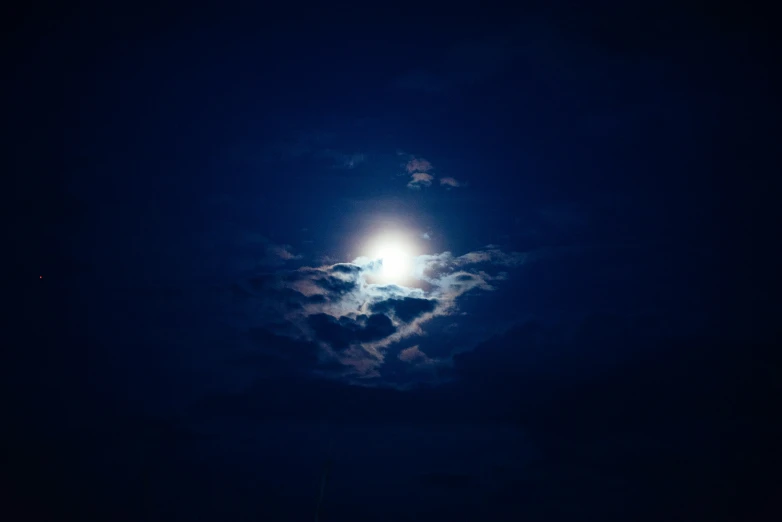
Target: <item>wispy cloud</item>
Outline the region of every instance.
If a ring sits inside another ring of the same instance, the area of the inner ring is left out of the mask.
[[[516,252],[510,253],[505,252],[495,245],[487,245],[484,249],[468,253],[456,258],[457,264],[462,265],[482,263],[489,263],[501,266],[517,266],[524,263],[529,256],[525,253],[520,253]]]
[[[445,186],[448,188],[457,188],[465,185],[452,177],[444,177],[440,179],[440,185]]]
[[[270,256],[275,257],[282,260],[290,260],[301,259],[302,255],[294,255],[291,251],[291,245],[271,245],[267,247],[267,252]]]

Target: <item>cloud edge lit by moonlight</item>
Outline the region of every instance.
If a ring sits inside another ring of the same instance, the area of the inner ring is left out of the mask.
[[[289,360],[308,362],[299,369],[314,375],[369,385],[393,385],[382,380],[380,370],[386,361],[390,349],[406,340],[425,335],[423,326],[436,317],[458,315],[459,301],[466,294],[477,291],[492,292],[497,284],[508,278],[507,268],[522,265],[527,257],[525,253],[503,251],[492,244],[483,249],[456,256],[449,252],[416,256],[413,260],[410,285],[403,284],[370,282],[382,267],[382,260],[360,257],[346,263],[337,263],[315,267],[305,266],[293,269],[257,274],[241,284],[241,290],[249,297],[247,315],[253,323],[249,330],[268,332],[262,341],[253,342],[253,349],[263,352],[275,351],[274,355]],[[436,365],[439,361],[421,353],[418,357],[405,359],[413,366],[417,364]]]

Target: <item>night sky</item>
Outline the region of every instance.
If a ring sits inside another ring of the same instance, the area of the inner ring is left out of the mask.
[[[2,346],[4,485],[3,520],[242,521],[544,521],[779,520],[782,513],[779,339],[780,57],[772,15],[751,2],[736,6],[655,2],[535,2],[509,9],[469,6],[288,5],[241,8],[40,5],[3,16],[3,182],[6,333]]]

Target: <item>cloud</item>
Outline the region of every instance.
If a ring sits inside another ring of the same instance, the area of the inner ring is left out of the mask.
[[[394,315],[400,320],[404,322],[409,322],[425,313],[434,311],[437,305],[437,300],[410,297],[400,298],[402,299],[393,298],[373,304],[371,308],[373,312],[389,313]]]
[[[293,363],[297,366],[314,366],[317,362],[317,345],[311,342],[299,340],[276,334],[265,328],[251,328],[248,333],[248,337],[253,344],[258,348],[261,354],[267,356],[271,360],[279,360]]]
[[[517,252],[505,252],[493,245],[489,245],[483,249],[471,252],[457,257],[449,252],[444,252],[439,254],[418,256],[415,261],[414,272],[416,278],[428,282],[443,282],[446,276],[453,276],[455,282],[464,283],[479,276],[483,281],[499,280],[508,276],[504,271],[492,276],[480,271],[476,273],[464,272],[458,272],[457,269],[464,270],[464,267],[483,264],[507,267],[513,267],[522,265],[528,260],[529,254]]]
[[[489,263],[501,266],[517,266],[523,264],[528,258],[528,254],[516,252],[509,253],[505,252],[493,245],[488,245],[482,250],[476,251],[468,253],[456,258],[456,264],[460,266],[482,263]]]
[[[427,160],[423,158],[416,158],[414,157],[407,162],[406,167],[407,172],[411,174],[418,172],[427,172],[433,169],[432,164]]]
[[[433,364],[435,361],[422,352],[417,345],[410,347],[406,348],[401,351],[398,356],[399,359],[405,362],[417,364]]]
[[[452,177],[444,177],[440,179],[440,185],[445,186],[449,188],[457,188],[465,185]]]
[[[508,274],[496,268],[518,266],[525,260],[522,254],[505,252],[493,245],[457,257],[448,252],[414,258],[413,286],[398,284],[379,284],[370,282],[381,266],[380,261],[364,257],[347,262],[262,273],[250,278],[243,284],[231,287],[231,295],[247,308],[240,315],[250,318],[255,345],[260,343],[259,336],[283,336],[296,342],[287,344],[273,337],[269,344],[306,354],[314,345],[317,362],[301,357],[291,359],[305,361],[311,370],[321,375],[347,379],[351,382],[382,381],[380,369],[384,365],[387,350],[404,339],[424,335],[423,327],[435,317],[459,315],[459,297],[474,291],[492,291],[497,283],[507,279]],[[409,350],[400,358],[409,362],[432,364],[436,360]]]
[[[349,275],[353,275],[358,274],[362,271],[362,267],[359,265],[348,263],[339,263],[332,265],[331,270],[338,273]]]
[[[427,240],[431,240],[431,238],[430,234],[425,232],[420,235],[421,238]]]
[[[291,247],[290,245],[271,245],[267,247],[267,253],[271,256],[285,261],[299,259],[303,256],[299,255],[295,255],[290,251]]]
[[[425,159],[412,156],[408,156],[409,159],[405,165],[405,170],[412,177],[407,185],[408,188],[416,190],[426,187],[430,187],[436,178],[431,172],[434,168],[430,161]],[[453,177],[442,177],[439,181],[440,185],[449,190],[454,188],[465,187],[465,183],[460,181]],[[404,155],[403,152],[398,154]]]
[[[324,313],[318,313],[307,317],[307,322],[319,340],[327,343],[336,349],[344,349],[355,343],[376,341],[392,335],[396,330],[390,318],[383,314],[362,315],[354,319],[344,316],[338,318]]]
[[[419,190],[423,187],[427,187],[431,186],[434,176],[423,172],[416,172],[411,175],[411,180],[408,182],[407,187],[414,190]]]
[[[314,283],[326,293],[321,296],[327,298],[330,296],[343,296],[357,288],[357,282],[350,279],[344,279],[339,276],[333,276],[329,275],[314,280]]]
[[[426,187],[430,187],[435,179],[434,175],[430,173],[434,168],[430,161],[426,159],[407,154],[401,151],[397,151],[397,155],[406,157],[407,161],[403,164],[406,173],[410,175],[410,179],[407,185],[408,189],[419,190]]]

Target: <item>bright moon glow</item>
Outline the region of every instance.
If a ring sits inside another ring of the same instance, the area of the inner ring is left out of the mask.
[[[379,251],[376,257],[382,260],[382,267],[381,272],[384,277],[390,279],[397,279],[405,277],[408,273],[411,267],[410,261],[411,257],[404,252],[404,250],[395,245],[391,245]]]
[[[394,283],[401,282],[410,277],[413,269],[413,260],[415,256],[415,245],[411,242],[407,240],[401,235],[396,235],[388,234],[377,238],[371,242],[369,250],[369,256],[373,259],[381,261],[381,267],[378,276],[383,282]]]

